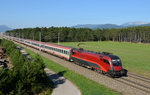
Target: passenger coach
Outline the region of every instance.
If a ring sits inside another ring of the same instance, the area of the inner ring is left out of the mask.
[[[24,40],[24,44],[28,45],[32,47],[36,48],[49,53],[55,55],[56,55],[67,60],[70,60],[71,56],[71,52],[72,48],[59,45],[51,44],[37,41],[29,40]]]

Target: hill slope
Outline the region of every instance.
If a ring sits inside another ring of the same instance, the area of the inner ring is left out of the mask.
[[[0,32],[4,32],[8,30],[12,30],[13,29],[5,25],[0,25]]]
[[[98,29],[98,28],[101,29],[109,29],[116,28],[114,29],[123,28],[131,27],[140,26],[150,26],[150,23],[142,22],[127,22],[129,23],[125,23],[121,25],[111,24],[85,24],[72,26],[72,27],[77,28],[85,28]]]

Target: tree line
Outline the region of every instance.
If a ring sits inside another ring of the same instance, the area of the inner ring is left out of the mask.
[[[37,55],[33,62],[30,61],[24,57],[20,51],[16,49],[16,45],[13,42],[6,40],[3,39],[2,41],[0,38],[0,46],[6,49],[6,54],[8,58],[9,56],[10,61],[13,65],[13,67],[12,68],[7,70],[8,69],[1,68],[0,71],[0,95],[36,95],[41,92],[47,90],[50,92],[52,91],[53,84],[48,78],[44,70],[45,66],[41,57]]]
[[[40,35],[41,33],[41,41],[46,42],[57,42],[59,36],[59,40],[62,42],[76,42],[93,41],[116,41],[123,42],[121,41],[128,42],[137,42],[146,43],[150,43],[150,26],[145,26],[143,27],[133,27],[118,29],[98,29],[94,30],[87,28],[79,28],[61,27],[53,27],[45,28],[47,27],[38,28],[40,27],[32,28],[16,29],[9,31],[6,32],[7,35],[10,35],[16,37],[28,39],[39,40],[40,38],[39,34]]]

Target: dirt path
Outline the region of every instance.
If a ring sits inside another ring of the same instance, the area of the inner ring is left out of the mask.
[[[55,86],[55,89],[54,87],[53,91],[51,95],[81,95],[81,93],[77,87],[72,83],[70,81],[59,75],[47,68],[45,70],[48,76],[53,82]],[[63,73],[62,71],[61,73]]]

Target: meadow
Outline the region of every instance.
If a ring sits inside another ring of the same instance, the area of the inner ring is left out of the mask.
[[[124,68],[128,70],[130,72],[138,73],[138,74],[150,77],[150,45],[148,44],[132,43],[122,42],[118,42],[102,41],[104,42],[100,41],[96,41],[98,42],[68,42],[60,43],[60,45],[69,46],[69,47],[82,48],[86,50],[98,51],[103,52],[109,52],[114,54],[115,55],[119,56],[122,62]]]

